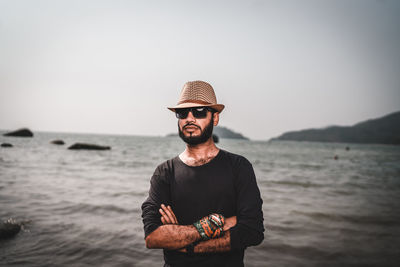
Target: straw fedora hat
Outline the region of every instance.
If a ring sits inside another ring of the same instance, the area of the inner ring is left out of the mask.
[[[175,113],[175,109],[184,108],[204,106],[210,107],[221,113],[225,106],[222,104],[217,104],[217,99],[213,87],[209,83],[202,81],[190,81],[185,83],[181,92],[179,100],[176,106],[167,108]]]

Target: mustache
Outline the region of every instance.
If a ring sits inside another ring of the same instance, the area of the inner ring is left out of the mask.
[[[199,126],[192,123],[188,123],[186,124],[181,128],[184,129],[187,127],[191,126],[196,127],[201,130],[201,128]]]

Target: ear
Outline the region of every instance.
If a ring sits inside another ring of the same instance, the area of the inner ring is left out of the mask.
[[[219,113],[217,112],[216,111],[213,115],[213,126],[217,126],[219,122]]]

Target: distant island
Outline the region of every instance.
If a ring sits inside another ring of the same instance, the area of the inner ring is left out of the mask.
[[[309,129],[298,131],[293,131],[285,133],[278,137],[271,140],[283,140],[304,141],[327,142],[352,143],[379,144],[391,144],[400,145],[400,111],[376,119],[372,119],[358,123],[352,126],[332,126],[320,129]]]
[[[215,126],[213,130],[213,134],[217,135],[220,138],[237,139],[248,140],[250,139],[246,137],[239,133],[235,132],[232,130],[226,127],[222,126]],[[178,136],[178,134],[174,133],[170,134],[166,135],[168,136]]]

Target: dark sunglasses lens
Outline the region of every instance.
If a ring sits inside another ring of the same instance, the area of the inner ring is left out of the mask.
[[[199,118],[204,118],[208,115],[207,114],[208,109],[205,107],[202,107],[198,108],[193,108],[192,111],[194,117]]]
[[[188,116],[189,110],[190,109],[177,109],[175,110],[176,114],[176,117],[179,119],[184,119]]]
[[[177,109],[175,110],[176,116],[179,119],[183,119],[187,118],[189,111],[191,111],[194,117],[197,118],[205,118],[207,115],[208,108],[206,107],[200,107],[196,108],[191,108]]]

